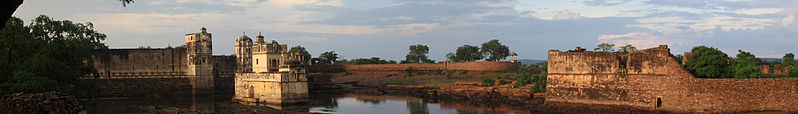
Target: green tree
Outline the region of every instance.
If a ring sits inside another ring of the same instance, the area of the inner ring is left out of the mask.
[[[298,51],[302,56],[301,57],[301,59],[305,61],[309,61],[311,56],[309,52],[307,52],[305,48],[301,46],[298,45],[289,49],[288,53],[290,56],[294,56]]]
[[[320,60],[321,58],[320,62],[323,64],[333,64],[338,58],[338,54],[337,54],[333,51],[327,51],[329,52],[325,52],[321,54],[320,55]]]
[[[682,63],[684,56],[680,54],[676,54],[678,55],[675,55],[675,58],[678,63],[679,61],[679,64],[683,64]]]
[[[429,59],[428,59],[427,55],[429,52],[429,47],[425,45],[419,45],[413,45],[409,46],[409,48],[410,52],[406,55],[406,59],[401,62],[403,63],[434,63],[434,61]]]
[[[729,75],[730,67],[728,54],[724,53],[716,48],[709,47],[703,46],[697,46],[690,51],[693,53],[689,59],[692,59],[685,64],[686,69],[690,71],[695,77],[704,78],[720,78]]]
[[[4,42],[0,47],[0,66],[3,70],[0,72],[4,79],[0,80],[0,87],[5,88],[15,88],[4,91],[2,93],[19,92],[38,92],[52,90],[62,90],[57,87],[77,87],[75,89],[83,89],[78,82],[79,77],[87,75],[91,73],[96,73],[96,69],[92,66],[91,55],[95,53],[99,50],[104,50],[108,48],[100,41],[105,40],[106,35],[95,31],[92,23],[77,23],[67,20],[55,20],[47,16],[41,15],[33,20],[33,22],[27,26],[22,26],[22,21],[17,18],[13,18],[6,23],[7,27],[2,29],[0,42]]]
[[[350,64],[396,64],[396,61],[390,60],[384,60],[378,57],[373,57],[369,58],[365,58],[353,59],[347,62]]]
[[[792,53],[788,53],[783,56],[784,64],[788,66],[794,64],[793,61],[794,63],[794,56],[796,56]]]
[[[483,58],[482,54],[479,53],[480,48],[476,46],[466,45],[464,45],[457,48],[456,53],[450,53],[446,55],[449,60],[453,62],[469,62],[479,60]]]
[[[789,66],[788,69],[788,76],[791,77],[798,77],[798,66]]]
[[[503,45],[496,39],[492,39],[494,40],[491,40],[482,44],[481,47],[482,45],[480,52],[485,58],[486,61],[498,61],[504,59],[508,56],[509,56],[509,50],[508,46]]]
[[[636,47],[635,47],[631,45],[624,45],[626,46],[621,46],[619,51],[618,49],[619,52],[627,53],[632,51],[636,51],[637,50]]]
[[[614,46],[615,48],[615,44],[603,43],[599,44],[598,44],[596,48],[593,49],[596,51],[601,51],[610,52],[615,51]]]
[[[760,59],[755,57],[755,55],[751,54],[751,53],[740,50],[737,51],[740,52],[736,55],[737,59],[735,59],[734,64],[735,79],[736,78],[750,78],[757,77],[761,72],[761,68],[756,64],[761,62],[761,60]]]

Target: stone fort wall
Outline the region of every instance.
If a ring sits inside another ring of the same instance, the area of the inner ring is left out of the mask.
[[[428,71],[444,70],[444,69],[452,71],[466,71],[489,72],[497,72],[514,71],[518,69],[520,63],[506,62],[465,62],[461,63],[422,63],[400,64],[373,64],[351,65],[323,65],[319,64],[311,65],[310,70],[312,72],[400,72],[417,71],[421,72]]]
[[[113,49],[101,51],[92,56],[95,68],[97,69],[101,77],[113,77],[134,76],[138,76],[145,75],[143,76],[158,75],[185,75],[188,67],[187,63],[186,50],[184,49],[173,49]]]
[[[676,61],[666,46],[631,52],[626,54],[607,52],[562,52],[554,50],[549,51],[548,76],[547,82],[546,101],[597,104],[626,105],[659,110],[665,110],[679,112],[729,112],[775,110],[798,111],[798,99],[794,98],[798,95],[798,79],[783,78],[779,79],[713,79],[695,78]]]
[[[188,70],[187,53],[185,49],[162,48],[158,49],[115,49],[103,50],[97,53],[92,56],[93,64],[99,73],[97,84],[102,90],[104,96],[146,96],[167,94],[171,91],[172,92],[184,93],[192,91],[192,81],[193,76],[187,74]],[[232,90],[234,84],[233,79],[233,75],[235,71],[235,56],[215,55],[212,57],[214,65],[213,76],[215,88],[219,90]],[[85,82],[90,83],[94,83],[95,74],[80,78]]]

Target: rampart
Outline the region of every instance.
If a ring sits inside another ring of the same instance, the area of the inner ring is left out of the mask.
[[[93,64],[98,71],[98,75],[89,75],[80,78],[87,83],[94,83],[97,77],[97,84],[102,90],[104,96],[143,96],[164,95],[170,92],[176,92],[181,93],[192,92],[192,81],[194,76],[187,74],[188,68],[187,54],[185,49],[161,48],[157,49],[117,49],[103,50],[97,53],[92,56],[94,62]],[[215,88],[219,88],[221,90],[228,89],[232,90],[233,86],[233,74],[235,71],[235,58],[232,56],[221,56],[212,56],[214,67],[213,75]]]
[[[172,76],[178,75],[179,76],[186,75],[187,66],[186,51],[185,49],[174,49],[169,48],[165,49],[113,49],[101,51],[93,55],[94,65],[98,70],[100,77],[113,77],[142,76],[167,75]]]
[[[323,65],[317,64],[310,67],[310,72],[378,72],[397,72],[420,71],[433,71],[440,70],[463,71],[493,72],[499,72],[514,71],[518,69],[518,63],[508,62],[464,62],[462,63],[423,63],[401,64],[373,64],[351,65]]]
[[[638,107],[679,112],[731,112],[777,110],[798,111],[798,99],[794,99],[798,94],[798,79],[783,78],[779,79],[712,79],[696,78],[681,66],[670,53],[669,49],[664,45],[660,47],[630,52],[626,54],[610,52],[562,52],[554,50],[549,51],[546,101],[597,104],[627,105]]]

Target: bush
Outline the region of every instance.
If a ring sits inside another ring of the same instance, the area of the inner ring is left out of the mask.
[[[543,74],[539,74],[534,76],[533,76],[532,80],[534,81],[535,85],[531,89],[532,92],[537,93],[544,92],[546,91],[546,87],[547,75]]]
[[[789,66],[788,69],[788,76],[791,77],[798,77],[798,66]]]
[[[486,78],[483,78],[481,82],[482,84],[482,86],[492,86],[495,81],[494,80],[494,79],[488,77],[484,77]]]
[[[25,72],[15,72],[13,78],[14,81],[6,83],[0,84],[0,87],[7,88],[6,90],[2,91],[3,94],[14,93],[18,92],[35,93],[46,92],[51,91],[58,90],[58,82],[57,82],[46,77],[39,76],[35,76],[33,73]]]

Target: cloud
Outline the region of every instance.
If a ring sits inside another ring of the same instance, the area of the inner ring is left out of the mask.
[[[557,20],[570,19],[577,19],[582,18],[582,15],[577,12],[571,12],[567,10],[563,10],[563,11],[556,15],[552,17],[553,20]]]
[[[795,16],[793,15],[789,15],[791,16],[788,16],[784,18],[783,17],[780,24],[783,26],[787,26],[793,23],[795,19]]]

